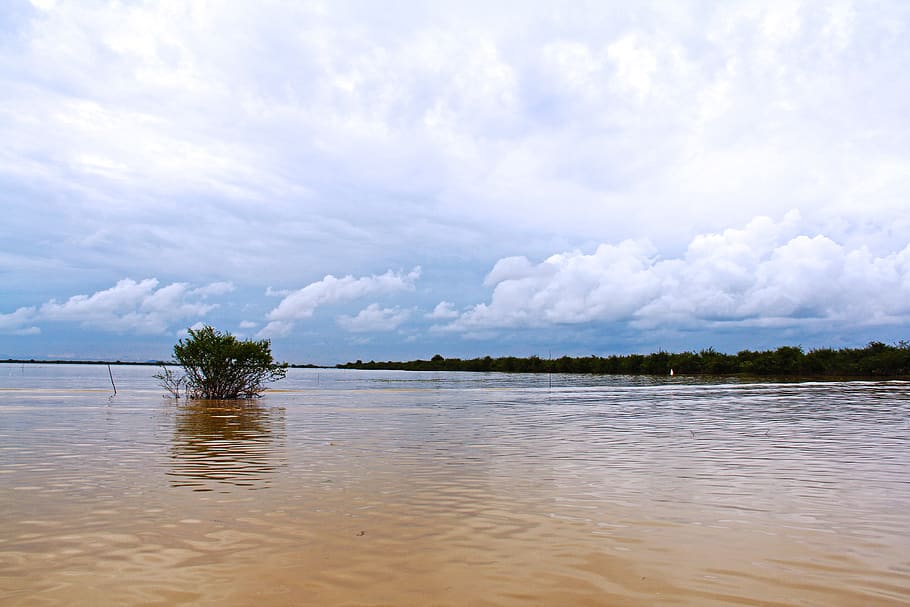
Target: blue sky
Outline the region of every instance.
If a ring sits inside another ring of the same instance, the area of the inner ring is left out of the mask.
[[[714,348],[725,351],[786,345],[848,346],[910,338],[910,5],[905,2],[309,2],[8,0],[0,12],[0,357],[163,359],[186,328],[204,323],[247,337],[269,337],[279,359],[320,363],[433,356],[600,354]]]

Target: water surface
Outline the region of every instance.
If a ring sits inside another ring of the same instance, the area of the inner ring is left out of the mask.
[[[0,364],[0,602],[4,605],[513,605],[909,605],[910,597],[910,382],[748,383],[614,377],[294,370],[262,398],[251,403],[185,403],[163,398],[149,367],[112,367],[118,391],[113,396],[106,366]]]

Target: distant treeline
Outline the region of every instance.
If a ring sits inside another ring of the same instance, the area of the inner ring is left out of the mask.
[[[720,353],[711,348],[697,352],[636,354],[545,359],[534,355],[527,358],[513,357],[487,357],[470,359],[446,358],[438,354],[429,360],[366,362],[359,360],[336,366],[346,369],[435,371],[615,374],[640,375],[667,375],[672,369],[675,374],[723,375],[881,377],[910,376],[910,342],[902,341],[895,345],[871,341],[865,348],[815,349],[805,353],[801,347],[787,346],[765,351],[744,350],[734,354]]]

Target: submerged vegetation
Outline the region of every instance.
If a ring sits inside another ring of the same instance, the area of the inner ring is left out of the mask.
[[[189,336],[174,346],[174,362],[184,370],[182,375],[163,365],[156,377],[164,388],[174,396],[179,398],[181,389],[188,398],[203,399],[227,399],[250,398],[258,396],[264,391],[266,382],[275,381],[285,377],[287,365],[275,363],[272,356],[270,340],[239,340],[229,333],[221,333],[209,325],[197,330],[189,328]]]
[[[402,362],[359,361],[338,365],[337,368],[354,369],[441,371],[617,374],[640,375],[666,375],[672,371],[679,374],[724,375],[862,377],[887,377],[910,376],[910,342],[902,341],[893,346],[874,341],[863,348],[815,349],[805,353],[801,347],[787,346],[765,351],[744,350],[734,354],[720,353],[711,348],[697,352],[639,354],[578,357],[565,356],[555,359],[544,359],[537,356],[461,359],[436,356],[429,360],[417,360]]]

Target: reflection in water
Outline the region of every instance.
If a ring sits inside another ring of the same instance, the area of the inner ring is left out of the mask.
[[[227,485],[257,489],[270,486],[271,477],[279,466],[275,459],[278,451],[273,443],[283,436],[284,412],[282,408],[265,408],[254,402],[238,401],[191,401],[177,405],[173,442],[171,452],[173,465],[168,474],[174,487],[191,487],[196,491],[228,490]]]

